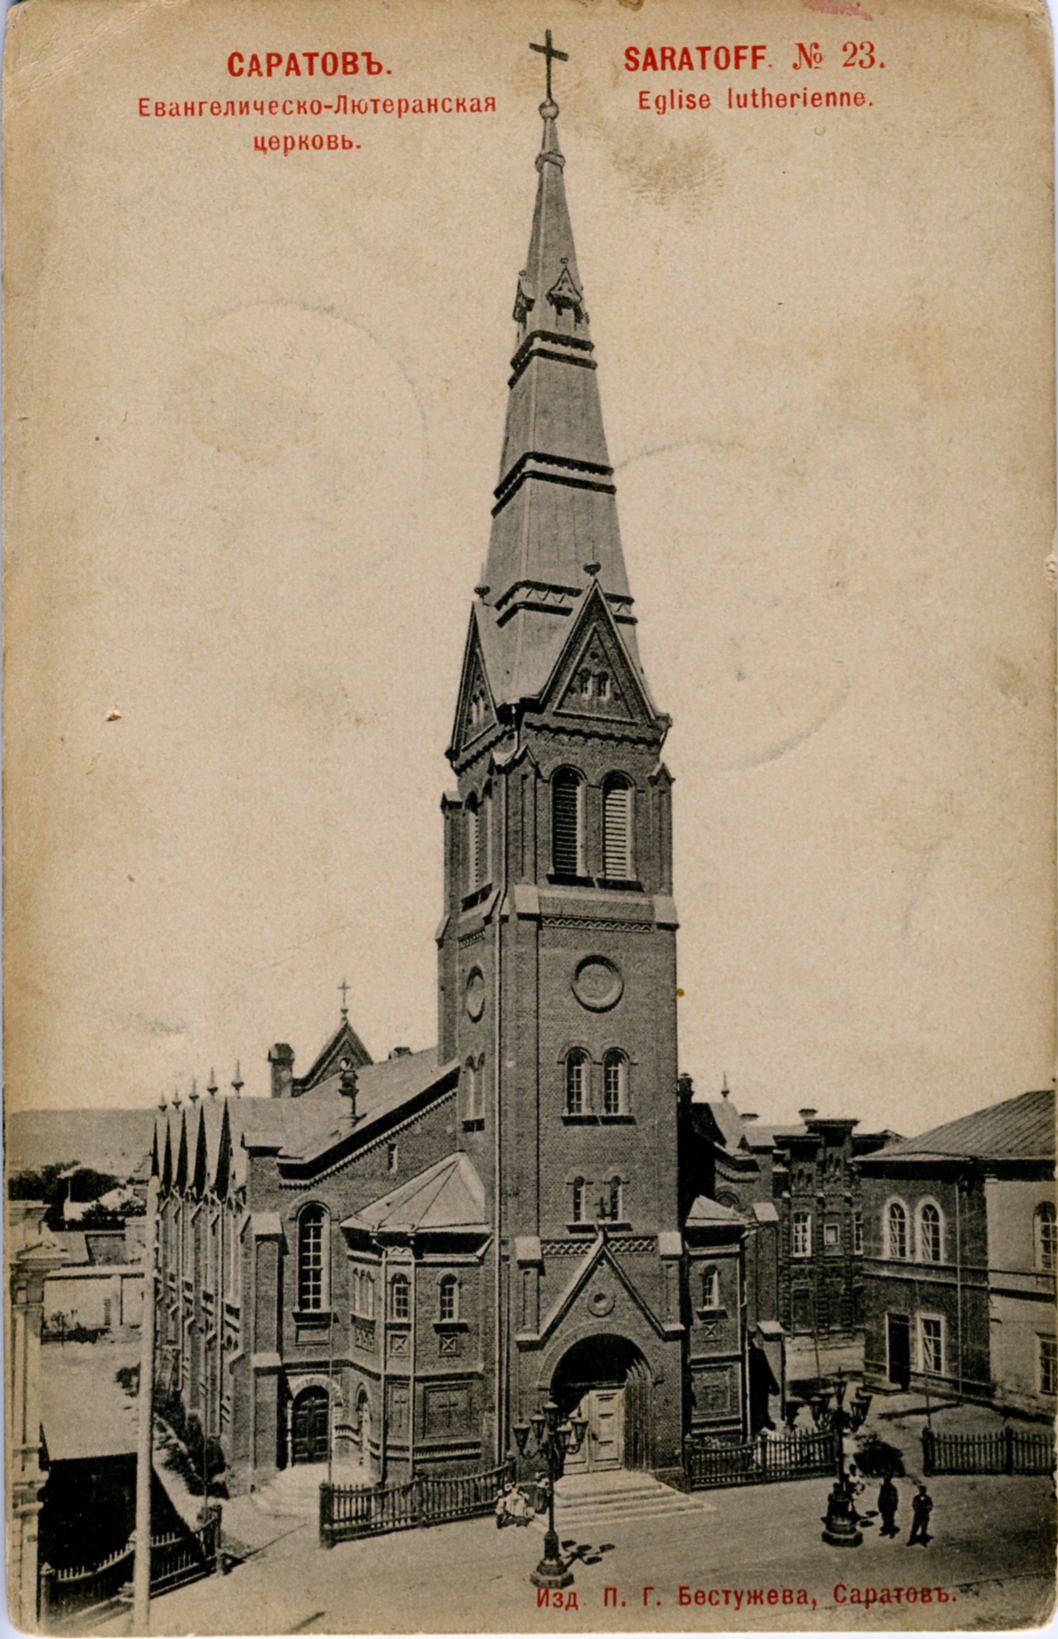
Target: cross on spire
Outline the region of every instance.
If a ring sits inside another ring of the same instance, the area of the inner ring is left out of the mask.
[[[560,51],[552,46],[552,34],[549,28],[545,33],[545,45],[530,42],[530,49],[545,55],[546,63],[546,101],[551,104],[552,98],[551,68],[553,59],[568,61],[568,53]]]
[[[342,992],[343,1000],[341,1015],[344,1021],[348,1017],[347,996],[350,987],[344,979],[337,988]]]

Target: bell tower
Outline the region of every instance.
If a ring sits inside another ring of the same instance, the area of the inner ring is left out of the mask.
[[[552,49],[547,40],[548,83],[529,251],[514,292],[516,336],[488,555],[471,611],[449,756],[458,784],[445,798],[445,906],[438,934],[440,1061],[460,1061],[457,1137],[484,1181],[494,1230],[494,1426],[497,1461],[513,1448],[509,1429],[553,1393],[567,1412],[580,1403],[590,1427],[580,1459],[589,1466],[677,1469],[681,1431],[680,1241],[677,1204],[676,912],[672,896],[671,779],[660,755],[670,721],[655,705],[641,664],[604,430],[585,291],[574,247],[550,76]]]

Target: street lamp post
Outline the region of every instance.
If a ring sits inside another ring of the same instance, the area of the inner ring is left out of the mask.
[[[851,1479],[846,1475],[844,1463],[844,1435],[847,1430],[855,1431],[862,1425],[870,1405],[871,1396],[857,1389],[848,1411],[844,1405],[847,1384],[844,1373],[839,1370],[835,1379],[833,1405],[828,1393],[820,1389],[808,1402],[817,1429],[834,1431],[836,1443],[836,1472],[835,1483],[829,1495],[822,1540],[833,1546],[850,1547],[862,1545],[863,1540],[854,1506],[854,1493]]]
[[[539,1588],[561,1589],[573,1583],[574,1575],[561,1559],[559,1541],[555,1527],[554,1503],[556,1482],[562,1477],[566,1454],[575,1455],[581,1446],[587,1426],[587,1419],[577,1414],[561,1423],[558,1405],[549,1397],[542,1411],[533,1415],[528,1423],[514,1423],[513,1428],[520,1455],[525,1455],[531,1428],[536,1452],[545,1456],[548,1473],[548,1529],[545,1536],[544,1555],[530,1577],[531,1583]]]

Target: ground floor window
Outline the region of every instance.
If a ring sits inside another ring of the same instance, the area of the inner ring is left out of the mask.
[[[1052,1396],[1058,1394],[1058,1339],[1052,1336],[1041,1336],[1038,1341],[1039,1345],[1039,1371],[1040,1393]]]
[[[926,1374],[939,1375],[943,1370],[943,1324],[941,1319],[922,1316],[920,1320],[921,1367]]]

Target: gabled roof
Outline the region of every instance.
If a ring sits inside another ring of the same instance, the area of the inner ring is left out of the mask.
[[[322,1086],[337,1085],[341,1072],[341,1061],[347,1057],[355,1068],[372,1064],[371,1057],[363,1043],[349,1022],[347,1017],[343,1017],[338,1029],[326,1044],[304,1076],[292,1078],[292,1096],[299,1097],[314,1092]]]
[[[691,1099],[691,1110],[698,1118],[696,1124],[709,1138],[715,1135],[708,1130],[710,1126],[714,1127],[716,1140],[729,1150],[734,1150],[740,1147],[745,1140],[744,1122],[736,1106],[727,1098],[712,1100],[696,1093]]]
[[[454,1152],[400,1187],[362,1208],[343,1222],[342,1228],[366,1230],[373,1233],[400,1230],[423,1232],[455,1231],[487,1234],[485,1192],[479,1176],[465,1152]]]
[[[864,1163],[894,1159],[926,1159],[957,1156],[989,1160],[1054,1160],[1056,1151],[1055,1134],[1055,1088],[1026,1093],[934,1128],[921,1135],[890,1144],[864,1159]]]

